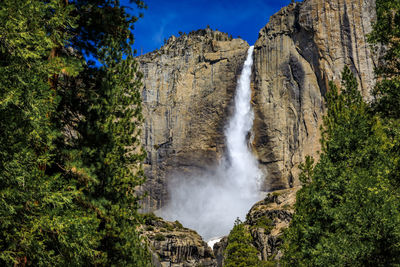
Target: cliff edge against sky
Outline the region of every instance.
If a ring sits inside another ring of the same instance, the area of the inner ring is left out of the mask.
[[[355,74],[359,82],[359,88],[366,99],[370,98],[369,90],[374,84],[374,61],[365,36],[371,31],[371,21],[375,16],[375,0],[358,1],[344,0],[307,0],[299,3],[292,3],[270,18],[270,22],[261,30],[255,46],[252,82],[253,95],[252,100],[255,116],[251,145],[263,172],[263,190],[268,191],[298,186],[298,165],[307,154],[318,158],[319,142],[319,130],[324,112],[324,95],[331,80],[338,84],[343,66],[348,65]],[[189,176],[201,172],[206,167],[214,165],[220,160],[225,148],[224,129],[228,118],[232,112],[232,103],[236,85],[249,45],[241,39],[233,39],[221,32],[205,29],[169,39],[161,49],[137,58],[144,76],[144,87],[142,92],[145,120],[143,142],[148,153],[145,168],[148,180],[142,190],[150,192],[144,203],[146,209],[161,208],[168,199],[167,185],[169,177],[176,175]]]

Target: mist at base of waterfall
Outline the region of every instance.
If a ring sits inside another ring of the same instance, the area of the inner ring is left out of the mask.
[[[234,101],[234,112],[226,127],[225,134],[227,147],[225,156],[218,165],[214,167],[210,166],[200,175],[184,176],[179,174],[169,178],[168,185],[170,199],[166,207],[156,213],[165,219],[172,221],[179,220],[184,226],[195,230],[206,240],[227,235],[234,225],[236,218],[244,219],[251,206],[260,199],[259,187],[261,176],[257,161],[251,152],[248,143],[247,137],[252,128],[254,115],[250,106],[251,97],[250,80],[253,61],[252,55],[254,47],[250,47],[239,79]]]
[[[247,213],[253,204],[259,200],[261,195],[258,190],[256,182],[251,186],[242,187],[240,183],[235,182],[234,176],[236,175],[233,169],[229,167],[228,163],[224,162],[213,170],[198,176],[188,176],[184,177],[176,176],[169,181],[169,191],[171,198],[168,205],[156,214],[167,220],[172,221],[178,220],[185,227],[195,230],[206,240],[213,238],[221,237],[228,234],[233,227],[235,221],[238,217],[243,221]]]

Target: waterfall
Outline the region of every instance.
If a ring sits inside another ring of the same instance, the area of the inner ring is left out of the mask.
[[[169,183],[170,200],[167,206],[157,213],[162,217],[171,221],[179,220],[184,226],[195,230],[206,240],[227,235],[232,228],[235,220],[238,216],[243,221],[246,214],[253,204],[260,199],[259,184],[261,174],[256,161],[249,148],[247,137],[252,128],[254,116],[250,105],[251,97],[250,80],[253,61],[253,45],[248,51],[246,60],[236,88],[234,112],[227,125],[225,133],[227,145],[227,154],[216,168],[212,168],[203,175],[194,177],[183,177],[175,176]]]
[[[235,107],[233,117],[230,119],[228,127],[225,133],[227,141],[227,148],[230,164],[227,170],[227,177],[232,182],[236,183],[236,188],[240,191],[237,193],[246,198],[251,198],[253,193],[257,192],[258,178],[260,174],[256,160],[249,149],[247,141],[247,135],[251,130],[253,123],[254,115],[251,108],[251,92],[250,83],[251,71],[253,63],[253,58],[252,58],[254,47],[252,46],[248,49],[248,54],[240,77],[238,83],[235,98]]]

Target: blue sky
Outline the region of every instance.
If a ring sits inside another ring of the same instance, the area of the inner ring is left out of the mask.
[[[162,0],[144,0],[148,7],[148,10],[143,10],[144,16],[135,25],[135,43],[134,47],[138,53],[147,53],[159,48],[163,45],[164,38],[168,39],[172,35],[179,36],[179,31],[188,33],[189,31],[205,28],[208,24],[213,30],[217,29],[223,32],[226,32],[234,37],[240,36],[250,44],[254,44],[257,39],[259,30],[268,22],[270,16],[280,10],[280,8],[289,4],[292,0],[254,0],[250,1],[236,0]]]

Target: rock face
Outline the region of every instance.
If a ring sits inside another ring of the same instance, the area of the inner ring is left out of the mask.
[[[219,267],[224,265],[224,252],[228,244],[228,238],[229,237],[225,236],[219,242],[215,243],[213,247],[213,251],[217,261],[217,266]]]
[[[145,223],[142,227],[142,233],[147,239],[150,250],[153,254],[153,265],[157,267],[198,267],[196,266],[212,267],[217,265],[212,249],[209,247],[195,231],[185,228],[178,222],[171,222],[165,221],[151,214],[148,214],[144,216],[145,218]]]
[[[298,186],[298,165],[307,154],[318,158],[320,126],[324,112],[323,97],[328,89],[329,80],[339,84],[343,67],[347,64],[359,80],[359,88],[366,99],[370,98],[369,91],[374,84],[374,61],[365,37],[371,30],[371,21],[375,16],[375,0],[306,0],[300,3],[293,3],[279,11],[261,31],[255,45],[252,81],[252,101],[255,115],[251,145],[264,174],[263,190],[270,191]],[[223,33],[206,29],[182,35],[178,38],[172,36],[160,50],[138,57],[141,70],[144,75],[143,102],[145,121],[142,141],[148,153],[145,169],[148,180],[142,189],[150,194],[144,201],[144,208],[150,210],[162,207],[167,199],[168,178],[177,174],[184,175],[201,172],[203,168],[217,163],[225,150],[224,127],[229,116],[237,79],[242,67],[249,45],[241,39],[232,39]]]
[[[249,226],[250,232],[253,238],[255,246],[260,253],[261,259],[265,261],[270,260],[279,260],[282,255],[280,248],[282,241],[282,231],[289,226],[289,224],[293,216],[294,210],[294,206],[296,199],[296,194],[299,188],[299,187],[289,189],[276,191],[267,195],[267,196],[264,200],[257,203],[253,206],[247,215],[245,223]]]
[[[266,261],[277,264],[282,256],[281,247],[283,230],[288,227],[294,212],[294,206],[296,199],[296,194],[299,188],[299,187],[276,191],[268,194],[265,199],[255,204],[248,213],[244,223],[245,227],[250,233],[253,239],[253,245],[259,252],[259,257],[262,261]],[[220,242],[215,244],[213,249],[217,262],[218,266],[224,266],[224,251],[228,245],[228,238],[224,237]]]
[[[359,88],[366,99],[370,98],[369,91],[374,83],[374,62],[365,36],[371,31],[371,21],[375,16],[375,0],[306,0],[300,3],[293,3],[279,11],[260,32],[254,50],[254,103],[255,113],[253,145],[266,177],[264,188],[270,190],[286,188],[298,185],[298,163],[302,161],[306,155],[318,156],[316,152],[320,149],[319,138],[319,130],[324,112],[323,97],[331,80],[339,85],[344,65],[348,65],[358,79]]]
[[[167,199],[167,178],[175,174],[193,174],[197,172],[201,172],[204,167],[216,164],[224,151],[224,127],[230,112],[229,108],[236,88],[236,80],[242,68],[249,45],[241,39],[233,39],[224,33],[207,29],[182,35],[178,38],[172,36],[160,50],[138,57],[140,68],[144,75],[144,85],[142,93],[145,122],[142,141],[148,154],[145,166],[145,170],[148,180],[143,189],[150,194],[144,201],[144,207],[148,209],[160,208]]]

